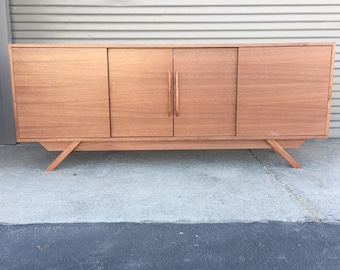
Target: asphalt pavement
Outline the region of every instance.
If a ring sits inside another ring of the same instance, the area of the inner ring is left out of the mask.
[[[62,270],[71,269],[157,269],[271,269],[310,270],[317,269],[338,270],[340,265],[340,225],[331,224],[270,222],[266,223],[189,224],[147,224],[143,223],[51,224],[7,226],[0,226],[0,234],[1,238],[0,249],[1,269],[58,269]]]

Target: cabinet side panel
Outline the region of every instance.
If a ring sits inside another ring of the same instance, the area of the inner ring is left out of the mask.
[[[326,136],[328,108],[329,79],[332,50],[332,46],[303,46],[299,47],[267,47],[239,48],[238,100],[237,117],[237,136],[258,137],[274,137],[288,135]]]
[[[15,126],[15,130],[16,142],[20,139],[19,135],[18,118],[16,100],[16,95],[14,79],[13,65],[12,54],[12,45],[8,45],[9,64],[10,69],[11,85],[12,94],[13,108],[14,118]]]
[[[174,63],[175,69],[178,73],[178,96],[177,100],[178,106],[178,116],[175,116],[174,123],[175,136],[235,136],[236,96],[237,58],[237,48],[189,48],[187,49],[175,49],[174,54]]]
[[[105,48],[12,48],[13,69],[16,97],[19,135],[20,139],[80,137],[109,137],[110,131],[108,93],[107,54]]]
[[[135,49],[109,49],[110,106],[111,110],[111,136],[115,137],[136,136],[173,136],[172,94],[172,85],[169,86],[169,71],[172,75],[172,49],[148,49],[139,48]]]

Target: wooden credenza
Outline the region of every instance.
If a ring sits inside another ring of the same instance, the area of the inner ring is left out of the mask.
[[[286,159],[295,169],[300,166],[283,148],[297,148],[307,139],[328,137],[335,43],[293,43],[286,44],[206,45],[22,45],[10,44],[9,49],[17,142],[38,142],[49,151],[63,151],[45,170],[52,171],[71,151],[201,149],[229,149],[272,148]]]

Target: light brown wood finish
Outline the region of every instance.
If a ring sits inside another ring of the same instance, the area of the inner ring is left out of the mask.
[[[19,129],[18,118],[17,106],[16,97],[16,89],[14,79],[13,59],[12,49],[11,45],[8,45],[9,64],[10,70],[12,94],[13,110],[14,116],[15,130],[16,142],[20,141]]]
[[[172,91],[172,72],[170,71],[168,71],[168,117],[171,117],[172,115],[172,99],[171,95]]]
[[[178,71],[175,71],[175,116],[178,117],[179,115],[179,84],[178,79],[179,81],[179,76]]]
[[[244,44],[9,44],[9,47],[13,48],[18,47],[23,48],[21,47],[47,48],[76,48],[80,47],[85,48],[143,48],[228,48],[232,47],[233,48],[238,47],[242,48],[247,47],[284,47],[282,46],[289,47],[293,46],[295,47],[300,46],[298,47],[311,46],[329,45],[331,46],[335,44],[335,42],[290,42],[292,43],[286,42],[288,43],[266,43]]]
[[[328,110],[329,89],[330,85],[329,79],[332,51],[332,46],[312,46],[308,47],[269,47],[239,48],[238,106],[237,111],[237,136],[245,136],[249,137],[262,136],[266,138],[273,138],[286,135],[327,135],[326,129],[327,125],[326,121]]]
[[[69,144],[57,158],[44,170],[48,172],[55,170],[54,169],[72,152],[80,143],[81,142],[77,141]]]
[[[12,48],[12,52],[16,107],[18,127],[18,140],[25,138],[32,138],[37,139],[41,138],[84,137],[110,137],[110,126],[109,115],[107,62],[106,49],[102,48]]]
[[[170,141],[164,140],[138,140],[136,137],[135,140],[123,140],[123,137],[122,140],[90,141],[82,141],[80,145],[74,151],[102,151],[115,150],[119,151],[132,150],[189,150],[198,149],[202,150],[221,149],[256,149],[273,148],[264,140],[237,140],[233,141],[203,140],[174,140]],[[55,142],[52,141],[48,142],[39,142],[47,151],[63,151],[71,142]],[[298,148],[305,140],[278,140],[277,142],[283,147],[288,148]]]
[[[334,74],[335,55],[336,49],[336,45],[335,43],[331,45],[332,47],[332,52],[330,66],[329,82],[328,99],[328,110],[326,122],[326,136],[328,137],[329,130],[330,124],[330,120],[331,112],[330,114],[331,109],[332,97],[332,89]]]
[[[178,92],[176,99],[176,111],[178,115],[174,120],[174,136],[216,136],[235,135],[236,94],[237,62],[237,48],[191,48],[189,49],[174,49],[174,69],[176,73],[176,93]]]
[[[100,138],[71,138],[75,141],[95,141],[99,142],[104,141],[165,141],[169,142],[176,141],[181,141],[185,140],[190,141],[194,141],[192,140],[199,141],[203,140],[210,141],[230,141],[261,140],[265,140],[260,137],[250,139],[246,137],[226,136],[193,136],[191,137],[122,137]],[[48,139],[39,139],[38,142],[68,142],[71,140],[68,138],[52,138]],[[281,136],[279,140],[304,140],[309,139],[304,136]],[[25,140],[26,143],[32,140]],[[310,139],[315,138],[314,136]]]
[[[282,148],[295,148],[300,146],[305,139],[326,138],[328,133],[335,43],[292,43],[286,44],[205,45],[52,45],[41,44],[9,45],[17,139],[21,142],[38,141],[49,151],[63,151],[47,170],[53,170],[71,151],[130,150],[240,149],[259,148],[271,148],[283,156],[294,168],[300,165]]]
[[[279,154],[294,168],[301,168],[301,166],[289,155],[277,141],[273,140],[266,140],[271,147],[272,147],[275,152]]]
[[[172,72],[172,49],[141,49],[109,49],[110,96],[111,116],[111,134],[113,137],[130,136],[173,136],[173,115],[168,116],[168,71]]]
[[[190,140],[192,141],[184,140],[176,140],[169,144],[169,141],[164,140],[155,141],[157,140],[148,140],[150,141],[143,140],[139,141],[135,139],[135,141],[129,140],[116,141],[112,140],[103,141],[65,142],[39,142],[47,151],[63,151],[44,171],[52,171],[73,151],[97,151],[120,150],[186,150],[199,149],[203,150],[222,149],[247,149],[251,148],[255,149],[257,148],[262,149],[271,147],[274,151],[278,153],[294,168],[300,168],[300,165],[281,147],[294,148],[299,147],[305,140],[283,140],[279,141],[271,140],[263,141],[265,140],[248,140],[228,141]]]

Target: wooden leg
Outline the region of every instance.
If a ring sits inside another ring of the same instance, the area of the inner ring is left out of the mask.
[[[281,155],[293,168],[301,168],[301,166],[285,151],[281,146],[281,145],[274,140],[266,140],[268,144],[272,147],[274,151]]]
[[[78,141],[74,141],[76,142],[72,142],[57,158],[44,170],[47,172],[53,171],[72,151],[81,143]]]

